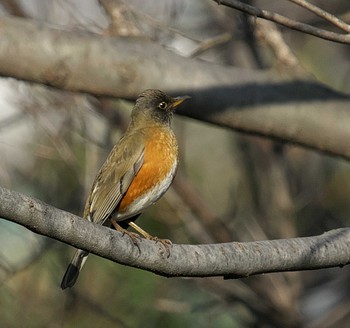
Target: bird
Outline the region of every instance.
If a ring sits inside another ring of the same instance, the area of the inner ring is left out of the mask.
[[[108,226],[122,232],[130,237],[135,245],[138,245],[137,238],[142,236],[147,239],[159,241],[166,246],[172,243],[168,240],[158,239],[142,229],[134,222],[142,212],[157,201],[169,188],[175,176],[178,163],[178,146],[176,138],[171,126],[171,120],[174,110],[182,103],[191,97],[187,96],[171,97],[162,91],[154,89],[147,89],[138,96],[131,113],[131,120],[125,134],[112,149],[97,175],[93,183],[84,208],[83,218],[97,224]],[[77,249],[63,277],[61,284],[62,289],[73,287],[89,254],[86,250]],[[137,233],[125,230],[131,226]]]

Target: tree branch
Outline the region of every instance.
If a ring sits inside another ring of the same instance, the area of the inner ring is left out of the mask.
[[[350,33],[350,25],[345,22],[339,18],[320,8],[304,0],[288,0],[312,12],[318,16],[326,20],[335,26],[339,27],[338,28]]]
[[[37,233],[56,239],[119,263],[153,272],[168,277],[178,276],[189,277],[224,276],[226,278],[238,278],[262,273],[282,271],[308,270],[339,266],[341,267],[350,263],[350,229],[346,228],[329,231],[320,236],[279,240],[247,242],[235,242],[220,244],[194,245],[172,245],[168,259],[161,252],[161,245],[152,241],[144,240],[139,241],[139,248],[135,246],[129,238],[111,229],[91,223],[74,215],[50,206],[33,198],[0,187],[0,217],[20,224]]]
[[[258,8],[241,2],[237,0],[213,0],[220,5],[224,5],[228,7],[236,9],[250,15],[266,19],[287,27],[291,29],[295,30],[318,37],[323,39],[340,43],[350,44],[350,33],[345,34],[341,34],[318,28],[312,26],[286,17],[282,15]],[[330,14],[326,17],[330,22]],[[322,11],[319,10],[316,12],[320,15]],[[315,11],[315,6],[311,8]],[[344,25],[342,25],[342,29],[345,29]],[[339,25],[340,19],[337,25]]]
[[[212,64],[199,60],[180,57],[161,46],[149,41],[131,38],[107,38],[88,33],[65,31],[51,28],[35,21],[17,18],[0,17],[0,75],[49,85],[71,91],[80,91],[102,96],[133,98],[146,88],[159,88],[173,94],[188,94],[192,96],[191,101],[184,105],[179,113],[193,118],[245,132],[290,142],[338,156],[350,159],[350,114],[349,109],[350,97],[336,92],[314,81],[293,79],[289,77],[282,77],[270,71],[251,70]]]

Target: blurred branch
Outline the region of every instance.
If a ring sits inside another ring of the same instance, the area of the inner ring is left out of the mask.
[[[142,34],[136,23],[136,19],[134,18],[128,5],[122,1],[110,0],[99,0],[100,7],[103,7],[106,13],[110,20],[110,24],[107,31],[107,35],[118,36],[142,36]]]
[[[255,22],[255,34],[258,40],[265,42],[272,50],[279,64],[290,69],[301,71],[302,69],[297,58],[292,51],[283,38],[281,33],[276,24],[270,21],[264,20],[259,20]]]
[[[101,96],[133,98],[146,88],[160,88],[172,94],[188,94],[193,97],[178,113],[197,119],[244,132],[282,140],[350,159],[350,128],[350,114],[349,109],[350,97],[333,91],[319,83],[305,79],[282,77],[269,71],[242,69],[229,66],[211,64],[197,59],[181,57],[150,41],[131,38],[108,38],[88,33],[77,33],[51,28],[44,24],[32,20],[9,17],[0,17],[0,75],[44,84],[71,91],[79,91]]]
[[[142,239],[139,243],[139,248],[134,245],[130,238],[111,229],[91,223],[72,214],[55,208],[33,198],[0,187],[0,217],[20,224],[35,232],[61,241],[122,264],[150,271],[168,277],[183,276],[188,277],[223,276],[227,278],[238,278],[268,272],[306,270],[340,266],[341,267],[350,263],[350,228],[345,228],[330,231],[319,236],[300,238],[250,242],[235,242],[220,244],[192,245],[172,245],[169,258],[165,257],[161,250],[161,246],[155,242]]]
[[[150,39],[149,33],[145,33],[141,27],[144,24],[156,33],[162,32],[172,36],[181,36],[187,39],[200,43],[201,41],[188,33],[172,27],[167,24],[161,22],[145,12],[140,8],[130,5],[125,0],[99,0],[99,3],[104,9],[111,21],[111,25],[108,29],[108,35],[118,36],[119,35],[131,35]],[[118,33],[118,29],[113,28],[115,24],[119,25],[121,29],[127,29],[131,23],[133,26],[129,32],[122,34]],[[134,29],[138,29],[138,32],[134,33]],[[119,16],[123,15],[123,17]]]
[[[113,314],[108,311],[104,305],[86,295],[86,293],[81,293],[74,290],[69,291],[74,294],[74,297],[77,297],[81,303],[85,304],[91,311],[96,313],[100,316],[106,320],[107,320],[117,327],[128,328],[129,326],[122,319],[118,317],[117,317],[114,312]]]
[[[319,28],[291,19],[279,14],[258,8],[241,2],[237,0],[213,0],[220,5],[222,5],[239,10],[247,14],[265,19],[270,20],[286,27],[327,40],[346,44],[350,44],[350,33],[345,34],[341,34],[333,32],[323,29]],[[337,26],[341,25],[343,30],[345,29],[344,24],[347,25],[347,31],[349,32],[350,27],[344,22],[332,15],[327,12],[327,20]],[[309,4],[308,9],[315,12],[317,7],[313,6]],[[305,8],[306,1],[298,1],[298,4],[303,3]],[[318,8],[317,13],[321,16],[321,9]],[[323,18],[325,18],[325,11],[322,10]],[[337,24],[334,22],[337,21]]]
[[[179,171],[172,185],[176,191],[178,195],[182,200],[191,210],[199,219],[202,224],[203,228],[212,236],[216,242],[227,242],[231,240],[231,235],[230,231],[226,226],[224,222],[217,218],[213,211],[209,205],[199,194],[191,182],[182,174]]]
[[[230,33],[224,32],[226,33],[223,33],[208,39],[201,42],[200,43],[196,49],[191,53],[189,57],[193,58],[203,53],[208,50],[218,46],[226,43],[232,39],[232,35]]]
[[[19,2],[15,0],[2,0],[1,3],[1,4],[6,10],[6,11],[12,15],[20,17],[26,17],[27,15],[21,4],[17,3]]]

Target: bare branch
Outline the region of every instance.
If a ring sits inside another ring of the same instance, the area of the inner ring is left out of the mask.
[[[183,58],[150,41],[130,38],[106,38],[88,33],[77,33],[54,29],[34,21],[16,18],[1,17],[0,42],[0,74],[53,86],[67,90],[87,92],[99,96],[107,96],[133,98],[146,88],[159,88],[173,94],[189,94],[193,97],[178,113],[204,121],[253,134],[264,136],[298,144],[328,153],[350,159],[350,128],[349,96],[335,92],[316,82],[305,79],[294,79],[290,77],[282,77],[270,71],[259,71],[212,64],[200,60]]]
[[[286,17],[282,15],[258,8],[241,2],[237,0],[213,0],[220,5],[225,5],[225,6],[239,10],[247,14],[265,19],[270,20],[294,30],[295,30],[318,37],[327,40],[346,44],[350,44],[350,34],[341,34],[329,31],[312,26]]]
[[[91,223],[74,215],[55,208],[33,198],[0,187],[0,216],[6,219],[22,225],[35,232],[64,242],[124,265],[130,266],[150,271],[168,277],[174,277],[178,276],[189,277],[223,276],[227,278],[234,278],[245,277],[256,274],[281,271],[307,270],[339,266],[341,267],[350,263],[350,228],[346,228],[329,231],[320,236],[279,240],[248,242],[235,242],[219,244],[195,245],[173,245],[168,259],[161,251],[161,246],[153,241],[143,240],[139,242],[139,248],[134,246],[130,238],[108,228]]]
[[[341,29],[349,33],[350,33],[350,25],[345,22],[339,18],[320,8],[304,0],[288,0],[312,12],[318,16],[326,20]]]

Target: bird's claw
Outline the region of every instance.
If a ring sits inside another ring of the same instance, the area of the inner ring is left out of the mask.
[[[172,246],[172,242],[168,239],[161,239],[157,237],[152,237],[151,240],[155,241],[157,243],[163,244],[162,245],[165,251],[161,250],[161,255],[165,255],[168,259],[170,255],[170,246]]]

